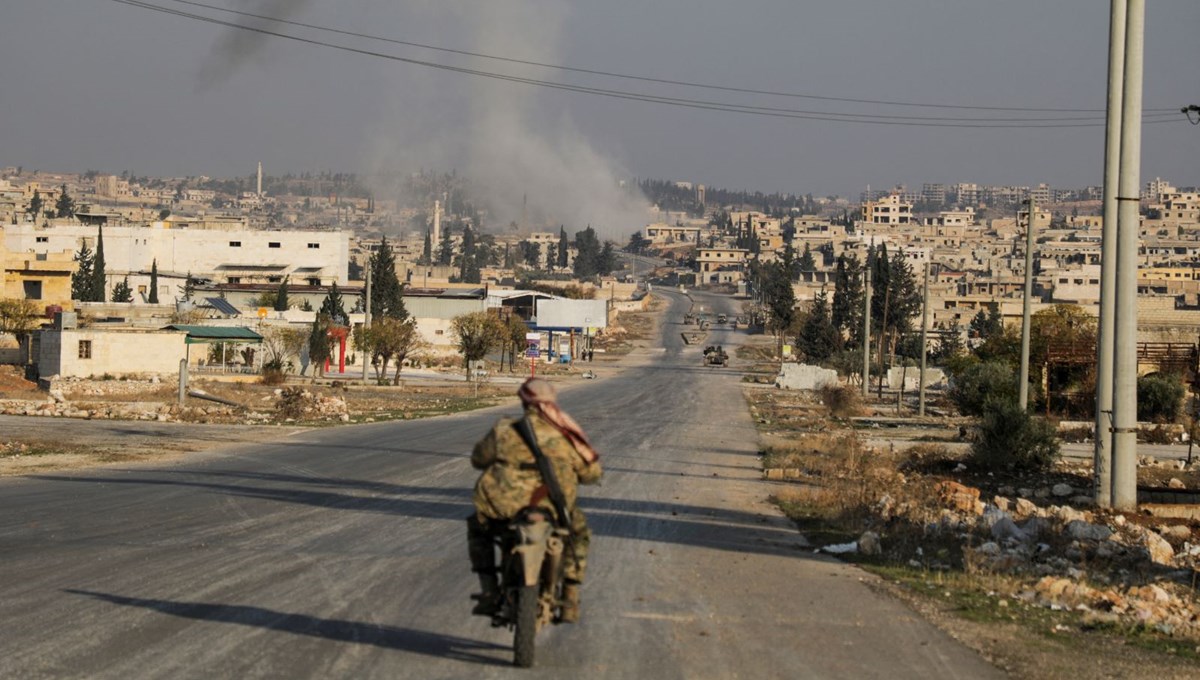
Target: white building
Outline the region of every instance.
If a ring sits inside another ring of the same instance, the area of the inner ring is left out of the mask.
[[[152,264],[156,262],[160,276],[182,276],[187,274],[219,283],[278,283],[285,277],[296,284],[316,286],[348,283],[349,233],[341,231],[251,230],[236,222],[217,228],[199,228],[174,222],[159,222],[143,226],[103,226],[104,255],[109,289],[128,274],[133,288],[147,283]],[[15,252],[52,253],[78,250],[83,243],[95,251],[99,230],[96,226],[73,224],[44,227],[37,224],[4,225],[4,239],[9,250]],[[159,293],[160,300],[171,301],[173,287],[165,286]]]

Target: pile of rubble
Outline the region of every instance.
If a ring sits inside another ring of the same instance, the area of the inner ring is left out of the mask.
[[[938,503],[935,516],[922,523],[923,538],[961,541],[964,566],[978,571],[1039,579],[1033,586],[1012,595],[1019,600],[1058,609],[1075,609],[1097,622],[1140,624],[1170,635],[1200,637],[1200,605],[1188,587],[1200,571],[1200,539],[1189,525],[1173,524],[1149,528],[1119,513],[1082,510],[1067,504],[1055,504],[1053,498],[1083,505],[1091,501],[1065,483],[1044,489],[1001,489],[1009,494],[982,501],[980,489],[945,480],[934,487]],[[910,565],[948,570],[943,553],[928,558],[919,547]],[[903,510],[886,497],[877,506],[882,517]],[[866,537],[868,545],[878,540],[874,535]]]
[[[276,414],[279,419],[288,422],[304,419],[336,419],[346,423],[350,420],[348,405],[344,396],[324,396],[300,387],[293,387],[275,390],[276,406]]]
[[[0,401],[0,414],[13,415],[94,419],[149,420],[165,421],[173,420],[178,411],[172,407],[156,403],[117,402],[82,406],[67,401],[60,392],[51,391],[50,398],[42,401],[24,400],[8,400]]]

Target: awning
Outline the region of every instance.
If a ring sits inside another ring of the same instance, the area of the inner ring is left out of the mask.
[[[186,344],[196,344],[207,343],[211,344],[227,342],[257,344],[263,342],[263,336],[246,327],[236,326],[211,326],[175,324],[165,327],[165,330],[172,330],[183,331],[187,333]]]

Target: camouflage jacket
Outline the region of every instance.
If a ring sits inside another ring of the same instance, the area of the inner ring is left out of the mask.
[[[503,418],[475,445],[471,458],[472,465],[483,472],[476,484],[474,492],[474,503],[478,512],[491,519],[508,519],[532,502],[534,493],[543,483],[533,455],[513,425],[517,420]],[[602,474],[600,462],[586,463],[567,438],[535,411],[529,410],[528,414],[539,445],[544,454],[551,462],[569,508],[574,508],[579,484],[597,484]],[[539,504],[548,509],[553,509],[550,500],[546,498]]]

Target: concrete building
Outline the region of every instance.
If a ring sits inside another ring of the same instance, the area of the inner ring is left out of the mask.
[[[127,328],[76,328],[46,329],[38,333],[38,374],[43,377],[57,376],[62,377],[139,376],[178,374],[180,361],[187,355],[184,332]]]
[[[71,277],[77,267],[72,250],[37,252],[8,250],[4,240],[0,238],[0,297],[33,300],[40,308],[51,305],[57,305],[67,310],[71,310]]]
[[[180,276],[190,273],[195,277],[221,283],[278,283],[286,277],[298,285],[319,286],[348,283],[348,233],[343,231],[317,231],[253,230],[242,227],[242,222],[197,221],[161,221],[139,226],[103,226],[105,262],[109,288],[128,274],[131,285],[147,285],[152,264],[156,261],[159,272]],[[77,251],[83,243],[95,251],[99,228],[80,224],[59,224],[44,228],[39,224],[4,225],[4,239],[10,251],[40,255]]]
[[[902,200],[898,194],[892,194],[875,201],[868,201],[862,206],[861,221],[873,224],[895,225],[908,224],[913,221],[912,204]]]

